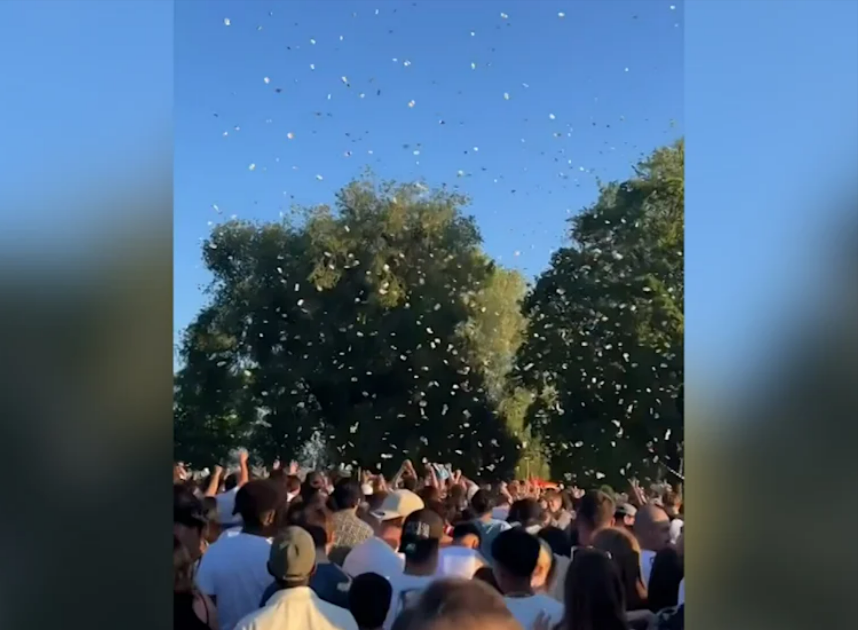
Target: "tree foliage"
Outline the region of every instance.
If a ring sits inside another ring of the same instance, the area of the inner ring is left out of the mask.
[[[524,302],[524,313],[530,322],[518,355],[514,381],[536,393],[526,420],[551,453],[552,472],[581,481],[603,479],[613,483],[633,474],[654,476],[662,464],[678,467],[684,428],[675,402],[683,380],[684,218],[684,143],[680,142],[658,150],[638,165],[631,180],[601,185],[598,201],[571,220],[570,244],[554,254],[549,268],[541,275]]]
[[[204,263],[211,273],[210,304],[187,330],[181,350],[184,365],[177,376],[176,442],[186,452],[208,449],[216,456],[215,442],[249,436],[257,453],[266,458],[294,456],[313,434],[321,432],[337,460],[369,468],[402,459],[447,461],[471,474],[510,475],[519,445],[502,416],[506,380],[525,326],[518,306],[526,288],[519,274],[499,268],[481,251],[481,239],[473,219],[463,214],[464,197],[415,185],[374,184],[363,179],[339,191],[334,208],[323,206],[303,210],[297,219],[257,224],[235,221],[218,226],[204,245]]]

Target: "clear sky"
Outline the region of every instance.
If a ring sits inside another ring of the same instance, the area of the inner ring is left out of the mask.
[[[273,221],[292,204],[332,203],[335,191],[369,167],[381,178],[446,184],[468,194],[489,254],[532,277],[546,267],[552,250],[562,244],[566,218],[596,200],[596,180],[624,179],[641,156],[681,135],[683,112],[683,13],[680,1],[446,1],[215,1],[177,3],[175,19],[175,109],[174,320],[177,331],[189,323],[205,300],[199,288],[209,280],[201,264],[200,243],[215,223],[232,217]]]

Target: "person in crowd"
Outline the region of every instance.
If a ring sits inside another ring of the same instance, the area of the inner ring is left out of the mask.
[[[670,543],[670,519],[663,508],[653,503],[647,503],[640,508],[635,516],[634,533],[641,546],[641,567],[644,584],[648,585],[654,559],[657,553]]]
[[[379,522],[379,529],[376,535],[353,548],[346,557],[343,563],[343,569],[350,577],[355,578],[363,573],[372,572],[377,573],[389,579],[402,572],[404,565],[404,557],[397,552],[400,545],[404,520],[412,513],[424,508],[422,500],[415,494],[407,490],[397,490],[387,494],[379,508],[371,513]]]
[[[488,585],[499,593],[501,593],[500,587],[495,578],[493,568],[487,565],[487,566],[482,567],[475,572],[473,579],[479,581],[483,582]]]
[[[684,575],[682,558],[674,547],[666,547],[656,554],[653,564],[648,589],[648,597],[649,609],[653,612],[658,612],[664,609],[678,606],[679,591]]]
[[[564,602],[564,588],[565,578],[571,561],[572,547],[571,538],[566,532],[555,527],[545,527],[538,532],[537,536],[549,545],[554,555],[552,569],[544,591],[559,602]]]
[[[174,584],[173,629],[178,630],[219,630],[215,607],[212,601],[194,586],[193,569],[193,560],[191,555],[185,547],[179,537],[174,534],[173,564]]]
[[[316,569],[310,580],[309,587],[323,600],[344,608],[348,606],[347,596],[351,580],[343,570],[329,560],[328,551],[333,545],[335,536],[332,517],[328,510],[318,505],[299,511],[292,525],[300,526],[312,536],[316,550]],[[263,606],[277,590],[278,584],[276,579],[268,588],[263,596],[261,605]]]
[[[242,526],[240,515],[235,508],[237,495],[241,488],[250,481],[249,456],[248,452],[243,449],[238,453],[239,472],[228,475],[224,478],[224,491],[219,493],[215,496],[218,506],[218,522],[224,533],[236,533],[240,531]]]
[[[206,520],[206,524],[203,533],[203,538],[205,543],[205,547],[213,543],[220,537],[222,530],[218,518],[218,508],[216,499],[212,496],[204,496],[201,502],[203,514]]]
[[[590,546],[595,535],[601,530],[612,527],[614,523],[615,504],[611,496],[600,490],[593,490],[585,493],[582,497],[576,513],[577,546],[582,547]]]
[[[459,514],[468,507],[468,502],[466,496],[466,489],[460,484],[456,484],[449,489],[445,500],[451,512]]]
[[[550,590],[553,584],[558,565],[555,555],[547,542],[537,537],[540,545],[540,551],[536,568],[534,571],[531,582],[534,593],[541,593],[550,594]]]
[[[467,579],[471,579],[480,568],[486,565],[485,560],[480,552],[481,532],[475,523],[466,521],[455,525],[452,532],[452,544],[440,549],[437,574],[438,577],[459,577]]]
[[[566,531],[556,526],[548,526],[540,529],[536,536],[550,545],[554,554],[560,556],[571,558],[572,552],[572,546],[570,537]]]
[[[484,558],[491,563],[492,560],[492,543],[495,537],[500,533],[510,528],[509,523],[492,518],[492,510],[494,506],[494,500],[488,491],[482,490],[478,490],[473,496],[470,502],[470,508],[473,510],[475,517],[474,521],[480,531],[481,546],[480,550]]]
[[[374,532],[371,526],[357,516],[357,510],[363,498],[361,488],[357,481],[347,478],[338,480],[331,497],[335,511],[333,515],[334,543],[330,553],[330,559],[335,564],[341,566],[349,552],[356,546],[373,537]]]
[[[681,493],[677,492],[670,488],[662,498],[662,505],[670,520],[669,537],[670,544],[675,544],[681,534],[684,524],[682,517],[682,500]]]
[[[616,567],[625,591],[625,600],[628,612],[647,609],[647,588],[642,579],[640,547],[634,536],[623,528],[608,528],[599,531],[592,541],[592,546],[605,552],[610,556]]]
[[[506,484],[502,482],[497,485],[497,489],[493,494],[496,498],[495,505],[492,511],[492,518],[501,521],[507,521],[509,515],[509,511],[513,501],[512,497]]]
[[[516,620],[507,607],[499,592],[480,581],[446,578],[435,582],[424,590],[413,607],[407,610],[397,618],[392,630],[525,630]]]
[[[523,498],[515,501],[511,506],[508,517],[508,522],[512,525],[518,525],[526,529],[529,533],[536,534],[542,527],[546,523],[545,518],[546,514],[539,502],[533,498]]]
[[[625,502],[617,505],[615,513],[615,526],[624,528],[629,531],[633,531],[634,524],[637,508],[629,502]]]
[[[625,611],[625,591],[613,562],[604,552],[589,548],[580,548],[574,554],[565,583],[564,601],[562,618],[556,626],[544,612],[530,629],[534,630],[608,630],[630,630]]]
[[[548,524],[563,529],[567,529],[570,525],[572,520],[571,513],[563,505],[563,498],[561,494],[558,490],[550,489],[542,496],[546,503],[546,507]]]
[[[354,579],[348,593],[348,608],[351,612],[360,630],[382,630],[384,622],[389,611],[392,597],[392,588],[389,580],[375,573],[364,573]]]
[[[268,572],[278,583],[277,591],[264,607],[257,609],[240,619],[234,627],[238,630],[286,630],[299,627],[303,630],[358,630],[357,624],[349,611],[321,599],[308,585],[316,569],[316,548],[311,535],[301,527],[291,526],[281,531],[269,546]]]
[[[558,623],[562,617],[563,605],[544,593],[535,593],[533,587],[534,581],[540,581],[540,576],[536,575],[543,547],[537,538],[522,528],[512,528],[497,535],[492,544],[493,566],[494,574],[508,608],[519,623],[525,628],[531,628],[539,615],[544,612],[552,623]]]
[[[221,537],[209,547],[200,564],[196,579],[200,590],[211,598],[217,607],[221,626],[225,630],[231,630],[241,618],[258,608],[260,600],[271,579],[266,567],[271,549],[271,537],[274,533],[275,513],[279,498],[278,490],[266,480],[256,480],[243,485],[235,497],[235,509],[243,524],[241,531],[234,535]]]
[[[389,613],[384,627],[389,629],[398,615],[413,604],[419,595],[436,577],[441,539],[444,535],[444,520],[432,509],[424,508],[411,513],[404,521],[399,549],[405,560],[403,572],[391,578],[393,592]]]
[[[173,533],[182,543],[189,554],[193,565],[198,562],[207,546],[205,535],[207,520],[203,510],[202,502],[184,487],[174,486],[174,514]]]

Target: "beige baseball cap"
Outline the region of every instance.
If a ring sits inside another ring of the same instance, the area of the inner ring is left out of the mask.
[[[395,490],[388,494],[384,499],[379,509],[371,513],[381,521],[391,520],[401,518],[406,518],[412,513],[424,508],[424,503],[422,499],[414,493],[408,490]]]

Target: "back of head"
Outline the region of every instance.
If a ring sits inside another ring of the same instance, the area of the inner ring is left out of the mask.
[[[669,543],[670,531],[670,520],[664,508],[654,504],[648,503],[637,510],[635,517],[634,532],[643,547],[655,551],[659,551]]]
[[[379,628],[383,625],[391,603],[392,589],[390,582],[385,578],[375,573],[364,573],[354,578],[349,589],[348,598],[349,610],[360,628],[374,629]]]
[[[507,521],[511,523],[518,523],[525,527],[528,527],[540,524],[543,510],[538,501],[532,498],[518,499],[511,505],[508,515]]]
[[[467,580],[455,578],[436,580],[422,593],[409,615],[402,615],[402,629],[412,630],[517,630],[521,627],[512,616],[500,594],[487,585],[478,580]],[[400,626],[398,622],[394,627],[399,630]]]
[[[615,503],[611,496],[600,490],[591,490],[584,494],[577,509],[576,518],[577,523],[584,526],[590,531],[597,531],[604,528],[612,526],[614,518],[616,507]]]
[[[321,506],[309,506],[295,513],[294,524],[303,528],[312,536],[317,549],[324,548],[331,540],[333,536],[333,520],[329,511]]]
[[[594,549],[583,548],[576,550],[567,573],[564,590],[564,598],[565,610],[563,627],[569,629],[628,630],[624,592],[619,575],[612,561],[604,552]]]
[[[494,506],[493,498],[488,491],[482,489],[477,491],[471,499],[470,506],[478,517],[481,517],[491,512]]]
[[[333,490],[332,497],[336,510],[351,510],[357,508],[360,504],[363,498],[363,494],[359,483],[353,479],[347,478],[343,478],[338,481]]]
[[[634,536],[625,529],[619,528],[609,528],[599,531],[592,541],[594,547],[609,554],[617,570],[625,592],[626,607],[630,610],[638,610],[645,604],[647,595],[641,574],[641,559],[640,548]]]
[[[174,593],[187,593],[193,591],[193,562],[190,554],[178,537],[174,535],[173,563],[174,583]]]
[[[240,514],[245,527],[256,528],[268,525],[273,522],[275,513],[279,503],[279,494],[275,485],[265,480],[255,480],[247,483],[239,489],[235,499],[234,514]]]
[[[572,544],[569,535],[563,530],[554,526],[548,526],[540,529],[536,536],[548,543],[554,554],[567,557],[571,557],[572,549]]]
[[[678,605],[679,585],[684,576],[684,572],[682,560],[677,550],[671,547],[667,547],[658,553],[653,562],[648,588],[648,602],[650,610],[655,612]]]
[[[541,547],[538,539],[521,528],[514,528],[502,532],[496,536],[492,542],[491,551],[494,565],[505,573],[516,579],[530,579],[538,563]]]

